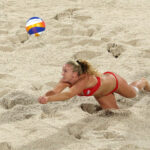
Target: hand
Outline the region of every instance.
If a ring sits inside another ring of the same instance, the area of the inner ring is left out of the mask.
[[[40,97],[39,97],[38,101],[40,102],[38,103],[45,104],[48,102],[48,98],[44,96]]]

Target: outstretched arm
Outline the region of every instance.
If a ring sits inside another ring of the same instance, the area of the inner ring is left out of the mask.
[[[67,100],[75,96],[77,94],[73,94],[69,89],[69,91],[60,93],[50,96],[47,97],[47,102],[56,101],[60,101]]]
[[[52,90],[47,92],[46,91],[45,96],[49,96],[57,94]]]
[[[61,81],[61,79],[54,89],[49,91],[45,93],[45,95],[38,98],[38,100],[39,102],[45,104],[43,103],[47,103],[46,100],[47,97],[60,93],[62,91],[67,87],[69,87],[69,84]]]
[[[67,100],[75,96],[80,93],[81,93],[81,92],[85,87],[86,82],[87,81],[83,80],[77,83],[68,90],[68,91],[60,93],[57,93],[54,95],[42,97],[41,98],[39,102],[43,104],[47,104],[45,103],[55,101],[60,101]]]
[[[59,93],[65,89],[67,87],[69,87],[69,84],[61,81],[61,79],[54,89],[49,91],[45,93],[45,96],[51,96]]]
[[[62,92],[64,93],[60,93],[49,96],[43,96],[38,99],[39,103],[44,104],[48,103],[46,102],[57,101],[61,101],[69,99],[72,97],[74,97],[69,93],[71,92]]]

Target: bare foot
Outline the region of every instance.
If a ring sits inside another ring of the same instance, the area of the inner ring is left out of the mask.
[[[144,81],[142,82],[145,82],[144,90],[145,90],[150,92],[150,84],[147,80],[147,79],[144,78],[140,79]]]

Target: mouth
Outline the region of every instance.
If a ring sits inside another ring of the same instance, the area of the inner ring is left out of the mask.
[[[62,76],[62,79],[65,80],[65,78],[66,77]]]

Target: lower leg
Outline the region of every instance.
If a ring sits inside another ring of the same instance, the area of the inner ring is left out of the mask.
[[[115,96],[113,94],[109,94],[109,95],[101,97],[102,98],[97,98],[95,97],[98,102],[102,108],[103,109],[119,109],[118,105],[117,104]]]
[[[140,90],[145,89],[143,90],[150,91],[150,85],[146,79],[144,78],[140,79],[142,80],[135,81],[130,84],[131,85],[139,89]]]

